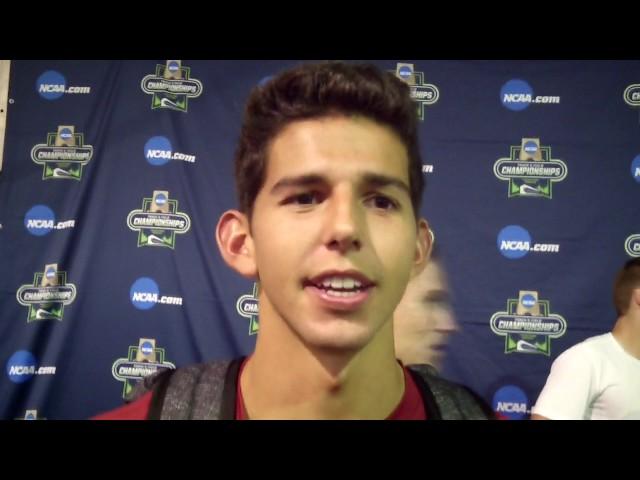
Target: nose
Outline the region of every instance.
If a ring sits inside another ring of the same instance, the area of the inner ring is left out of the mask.
[[[344,253],[350,250],[358,250],[362,247],[360,221],[361,214],[355,200],[353,192],[347,189],[340,190],[336,189],[330,203],[327,213],[325,225],[325,235],[324,242],[330,250],[334,250]]]
[[[440,312],[439,312],[436,324],[436,330],[443,332],[449,333],[453,333],[459,330],[459,326],[456,320],[452,310],[449,305],[448,308],[444,309]]]

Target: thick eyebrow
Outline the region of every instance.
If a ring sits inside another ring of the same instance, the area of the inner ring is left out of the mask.
[[[372,173],[366,173],[363,177],[363,183],[369,186],[377,188],[381,188],[389,186],[391,187],[395,187],[403,191],[411,198],[411,194],[409,186],[403,181],[397,178],[385,175],[378,174]]]
[[[290,177],[284,177],[279,180],[272,188],[270,192],[272,194],[276,194],[280,190],[292,187],[301,187],[320,184],[323,183],[328,183],[326,178],[324,176],[317,174],[308,174],[304,175]]]
[[[331,183],[325,176],[318,174],[307,174],[298,176],[281,178],[272,188],[270,193],[275,194],[280,190],[292,187],[303,187],[312,185],[325,184]],[[410,189],[408,185],[403,181],[394,177],[373,173],[365,173],[362,177],[362,183],[368,187],[381,188],[390,186],[398,188],[411,196]]]

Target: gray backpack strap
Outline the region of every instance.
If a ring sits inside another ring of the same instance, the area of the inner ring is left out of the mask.
[[[235,416],[236,396],[239,367],[243,359],[237,359],[232,361],[215,362],[204,364],[193,393],[191,419],[202,420],[233,420]]]
[[[235,405],[235,396],[237,381],[237,371],[240,361],[221,361],[190,365],[173,370],[167,370],[146,377],[138,383],[127,397],[128,402],[134,401],[149,391],[153,392],[148,419],[172,420],[233,418]],[[234,369],[229,368],[234,365]]]
[[[429,365],[409,365],[409,370],[418,377],[417,381],[427,408],[429,397],[434,400],[437,407],[436,416],[432,417],[447,420],[453,419],[458,420],[482,420],[494,418],[493,412],[483,399],[468,388],[449,381],[439,376],[434,368]]]
[[[166,391],[161,411],[160,419],[173,420],[202,419],[219,419],[221,406],[223,402],[223,397],[226,375],[231,361],[222,361],[188,366],[179,369],[171,376]]]

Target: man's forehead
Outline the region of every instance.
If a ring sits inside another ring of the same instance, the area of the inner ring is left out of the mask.
[[[321,149],[325,147],[334,146],[342,148],[355,148],[360,146],[383,145],[388,148],[404,150],[405,146],[397,132],[388,125],[379,123],[367,117],[357,116],[348,117],[344,116],[327,116],[315,118],[296,120],[287,124],[273,137],[270,147],[273,149],[284,143],[288,147]]]
[[[295,121],[285,130],[279,133],[271,144],[267,155],[266,176],[269,184],[274,184],[284,177],[305,177],[316,176],[331,182],[342,177],[360,183],[374,179],[376,175],[391,177],[408,184],[408,159],[406,147],[395,134],[388,129],[366,119],[358,119],[364,126],[356,124],[354,120],[346,118],[323,118],[315,120]]]

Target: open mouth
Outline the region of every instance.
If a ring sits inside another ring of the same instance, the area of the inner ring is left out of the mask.
[[[303,282],[303,286],[310,291],[324,303],[330,306],[335,306],[343,308],[355,308],[365,301],[369,296],[369,292],[376,285],[360,272],[350,271],[348,272],[329,272],[321,274]]]
[[[327,295],[338,297],[346,297],[353,296],[365,290],[370,287],[357,280],[352,278],[331,277],[333,278],[327,278],[320,283],[310,282],[312,286],[325,291]]]
[[[355,271],[350,271],[340,272],[334,271],[323,273],[303,282],[305,286],[311,286],[325,291],[329,295],[337,297],[345,297],[355,295],[376,285],[362,273]]]

